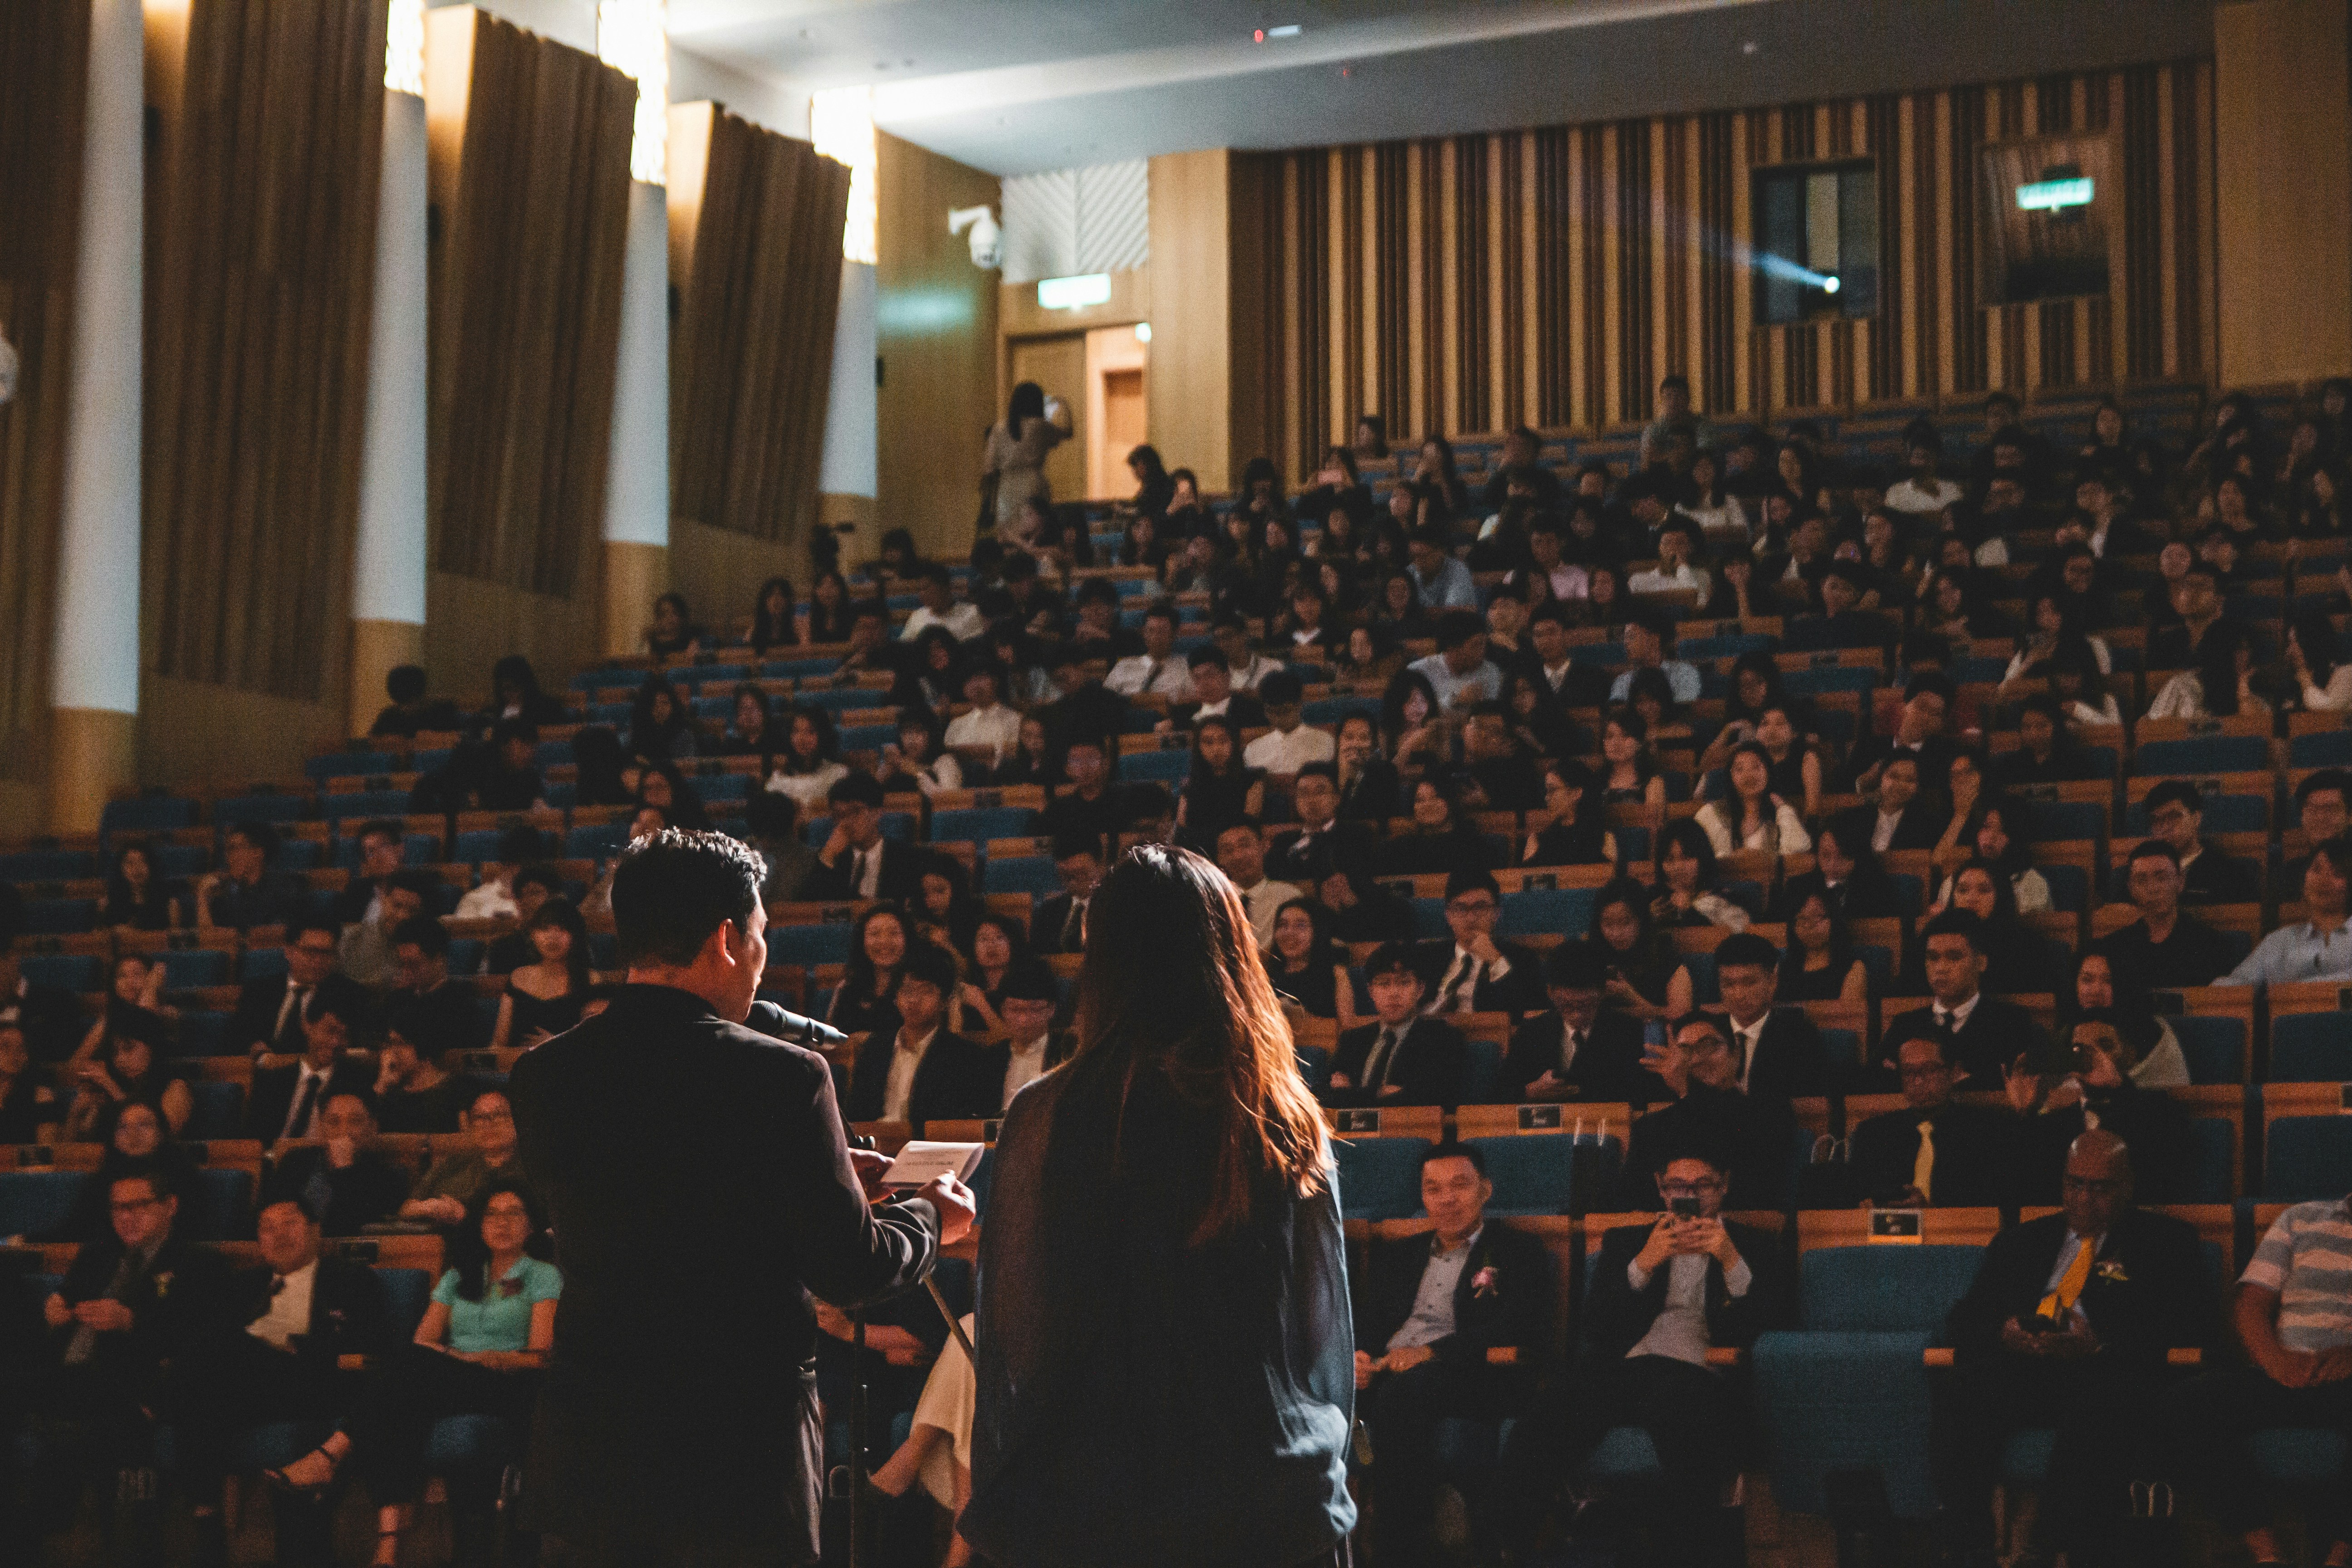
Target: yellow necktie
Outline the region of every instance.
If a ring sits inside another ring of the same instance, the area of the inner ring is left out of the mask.
[[[1923,1202],[1930,1201],[1932,1174],[1935,1159],[1935,1150],[1933,1142],[1933,1124],[1931,1120],[1922,1120],[1918,1124],[1919,1142],[1914,1166],[1913,1184]]]
[[[2054,1289],[2043,1298],[2037,1310],[2039,1316],[2053,1321],[2073,1310],[2085,1286],[2093,1267],[2095,1246],[2085,1238]]]

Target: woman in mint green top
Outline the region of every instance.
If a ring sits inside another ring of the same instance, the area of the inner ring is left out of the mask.
[[[500,1181],[488,1185],[452,1238],[450,1265],[439,1278],[412,1342],[374,1367],[357,1406],[343,1427],[296,1464],[264,1474],[278,1488],[319,1496],[333,1482],[348,1457],[369,1483],[380,1513],[375,1564],[395,1563],[402,1531],[425,1480],[424,1456],[434,1422],[456,1415],[490,1415],[504,1421],[511,1451],[519,1455],[527,1441],[540,1369],[552,1342],[561,1272],[534,1253],[547,1250],[544,1223],[535,1200],[515,1182]]]

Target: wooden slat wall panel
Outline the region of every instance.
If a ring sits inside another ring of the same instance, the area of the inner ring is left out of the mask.
[[[149,666],[157,675],[313,701],[341,693],[363,431],[383,110],[383,5],[372,0],[319,0],[295,6],[258,0],[196,0],[187,14],[184,55],[160,112],[161,137],[151,155],[144,469],[144,589]]]
[[[2199,376],[2213,356],[2210,61],[2189,61],[2126,70],[1714,113],[1286,153],[1268,233],[1283,258],[1268,277],[1286,291],[1289,340],[1278,400],[1292,479],[1308,471],[1322,439],[1348,436],[1356,389],[1401,444],[1425,433],[1486,435],[1524,418],[1548,429],[1597,430],[1648,418],[1656,379],[1673,370],[1690,375],[1701,406],[1717,415],[1771,415],[1782,409],[2098,384],[2119,377]],[[2118,142],[2124,234],[2110,298],[1988,310],[1979,305],[1976,209],[1979,152],[1987,142],[2063,129],[2111,132]],[[1747,253],[1752,172],[1775,163],[1867,155],[1879,162],[1881,313],[1866,321],[1758,327]]]
[[[567,597],[594,584],[604,509],[620,312],[635,84],[616,68],[478,11],[432,16],[433,196],[441,217],[434,238],[429,471],[433,562],[439,570],[543,595]],[[471,58],[464,79],[445,85],[445,61],[467,40]]]
[[[700,142],[688,165],[699,170],[702,183],[676,182],[669,193],[678,316],[672,346],[672,480],[674,514],[771,542],[802,538],[814,528],[842,260],[839,238],[846,210],[850,171],[803,142],[703,103],[674,117],[672,124]]]
[[[89,13],[86,0],[59,0],[54,4],[0,5],[0,318],[20,359],[16,395],[0,410],[0,778],[32,782],[44,766],[58,537],[61,509],[69,342],[83,148]]]

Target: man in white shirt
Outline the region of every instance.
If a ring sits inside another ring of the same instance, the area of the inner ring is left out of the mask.
[[[483,866],[483,881],[462,896],[454,913],[457,920],[516,919],[519,911],[512,888],[514,877],[525,867],[544,858],[545,842],[539,829],[519,825],[500,835],[499,858]]]
[[[1002,1068],[1002,1108],[1007,1111],[1021,1090],[1066,1058],[1074,1041],[1052,1028],[1059,999],[1052,974],[1041,965],[1029,965],[1007,975],[1003,985],[1000,1012],[1009,1038],[992,1054]]]
[[[1190,700],[1195,695],[1186,661],[1176,650],[1177,611],[1171,604],[1162,601],[1154,603],[1146,612],[1142,631],[1144,652],[1116,661],[1104,683],[1107,689],[1127,698],[1156,694],[1172,702]]]
[[[1938,478],[1935,471],[1940,454],[1939,445],[1934,441],[1915,439],[1908,447],[1909,474],[1887,489],[1885,498],[1886,505],[1913,517],[1939,514],[1960,500],[1966,491],[1957,481]]]
[[[963,696],[971,708],[951,720],[945,731],[944,742],[950,749],[985,748],[991,752],[985,763],[992,767],[1001,764],[1005,755],[1017,745],[1022,715],[1001,700],[1001,675],[995,665],[983,663],[973,666],[963,683]]]
[[[1303,896],[1301,889],[1290,884],[1267,879],[1264,872],[1265,843],[1260,827],[1251,823],[1238,823],[1223,830],[1215,843],[1217,864],[1241,894],[1261,950],[1270,947],[1276,915],[1283,903]]]
[[[1409,668],[1428,679],[1442,710],[1464,709],[1501,698],[1502,674],[1486,658],[1487,634],[1484,618],[1474,609],[1448,610],[1438,617],[1436,631],[1438,652],[1413,662]]]
[[[1423,609],[1433,613],[1457,609],[1475,610],[1479,602],[1474,579],[1469,568],[1451,552],[1451,536],[1443,523],[1428,523],[1414,533],[1410,542],[1408,573],[1413,579]]]
[[[1258,654],[1250,645],[1246,623],[1237,613],[1228,612],[1216,617],[1212,629],[1212,639],[1224,659],[1234,690],[1255,691],[1266,678],[1285,667],[1279,662]]]
[[[1638,609],[1626,620],[1621,634],[1628,663],[1611,686],[1610,701],[1627,701],[1634,675],[1643,668],[1655,668],[1665,672],[1676,703],[1697,701],[1702,687],[1696,668],[1686,661],[1671,658],[1673,632],[1670,625],[1654,610]]]
[[[1708,573],[1690,563],[1696,552],[1692,526],[1678,520],[1668,521],[1657,537],[1658,563],[1654,568],[1632,574],[1625,584],[1629,592],[1642,594],[1691,591],[1704,603],[1712,590]]]
[[[942,626],[961,643],[982,635],[986,629],[986,618],[975,605],[957,600],[952,576],[945,563],[932,563],[925,568],[916,585],[922,603],[910,614],[900,633],[900,640],[912,642],[933,626]]]
[[[1267,678],[1259,689],[1270,731],[1249,742],[1244,752],[1244,765],[1280,776],[1295,775],[1306,763],[1334,760],[1337,746],[1329,731],[1303,724],[1302,684],[1297,675],[1286,669]]]

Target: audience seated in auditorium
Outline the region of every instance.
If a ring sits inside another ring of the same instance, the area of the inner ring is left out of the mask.
[[[1776,1006],[1780,953],[1762,936],[1745,932],[1728,937],[1715,950],[1717,980],[1741,1091],[1765,1098],[1782,1099],[1822,1095],[1829,1089],[1830,1068],[1820,1033],[1801,1007]]]
[[[1543,958],[1545,994],[1550,1007],[1518,1026],[1510,1039],[1497,1089],[1502,1098],[1532,1101],[1560,1100],[1624,1101],[1648,1098],[1655,1080],[1644,1071],[1643,1030],[1633,1019],[1606,1006],[1607,963],[1591,945],[1570,942],[1554,949]]]
[[[301,1006],[302,1055],[289,1065],[256,1068],[247,1097],[246,1136],[269,1146],[281,1140],[303,1141],[319,1137],[327,1100],[334,1094],[366,1091],[371,1079],[364,1060],[344,1054],[368,1026],[371,1006],[362,990],[339,978],[319,984]]]
[[[1628,616],[1622,631],[1627,666],[1612,681],[1608,699],[1614,703],[1629,700],[1635,679],[1643,670],[1656,669],[1666,675],[1675,704],[1686,704],[1697,700],[1702,692],[1698,670],[1689,662],[1672,658],[1675,637],[1670,622],[1654,610],[1643,609]]]
[[[554,868],[545,865],[527,867],[516,873],[511,882],[517,928],[489,941],[483,952],[481,973],[502,977],[520,966],[536,961],[538,952],[529,934],[530,924],[549,899],[562,892],[562,879]]]
[[[385,689],[390,703],[379,711],[368,731],[372,737],[413,738],[421,732],[455,732],[463,724],[454,702],[430,698],[428,674],[421,666],[410,664],[394,667],[386,676]]]
[[[1648,889],[1630,879],[1619,878],[1601,889],[1583,941],[1600,953],[1608,970],[1606,988],[1612,1007],[1643,1022],[1678,1018],[1692,1010],[1693,983],[1689,970],[1664,932],[1655,927]]]
[[[72,1142],[109,1142],[115,1119],[130,1105],[145,1104],[156,1107],[174,1137],[186,1124],[194,1107],[192,1092],[184,1076],[160,1055],[170,1040],[161,1016],[144,1010],[108,1024],[100,1046],[79,1064],[76,1094],[66,1117],[65,1134]]]
[[[1495,844],[1465,817],[1452,781],[1433,774],[1418,780],[1412,787],[1410,825],[1377,846],[1376,868],[1382,876],[1452,875],[1464,870],[1493,870],[1504,859]]]
[[[364,916],[345,925],[339,942],[339,965],[344,976],[371,990],[384,991],[401,983],[394,934],[413,921],[439,913],[433,906],[441,884],[432,872],[421,869],[392,871],[385,879]]]
[[[227,1043],[231,1049],[254,1054],[299,1055],[304,1049],[303,1014],[310,994],[334,976],[340,936],[332,924],[298,918],[286,925],[283,950],[286,967],[282,973],[261,974],[244,982],[229,1026]]]
[[[1864,1119],[1851,1131],[1846,1175],[1849,1199],[1883,1207],[1988,1206],[2002,1202],[2006,1193],[2006,1163],[2015,1128],[2014,1119],[2000,1110],[1958,1102],[1952,1097],[1959,1074],[1949,1037],[1929,1032],[1911,1035],[1896,1049],[1896,1072],[1905,1106]]]
[[[197,923],[202,926],[227,928],[241,931],[252,927],[284,924],[295,916],[301,900],[299,883],[288,873],[269,869],[268,862],[278,848],[278,836],[268,823],[242,823],[230,826],[223,837],[223,869],[205,875],[196,885]]]
[[[1476,1146],[1450,1142],[1433,1144],[1423,1157],[1419,1180],[1423,1206],[1435,1226],[1430,1233],[1373,1242],[1364,1275],[1354,1282],[1355,1381],[1372,1452],[1370,1489],[1380,1563],[1413,1564],[1442,1561],[1431,1533],[1438,1480],[1438,1425],[1449,1419],[1496,1422],[1512,1418],[1531,1402],[1540,1374],[1552,1300],[1553,1265],[1539,1239],[1489,1220],[1484,1212],[1495,1191]]]
[[[460,897],[451,918],[461,921],[520,919],[521,913],[513,890],[514,879],[528,867],[538,863],[547,856],[546,837],[539,828],[517,822],[501,831],[496,858],[481,865],[481,880]]]
[[[1694,820],[1683,819],[1668,824],[1655,838],[1656,858],[1653,869],[1652,917],[1662,930],[1715,928],[1735,932],[1744,931],[1753,918],[1747,910],[1719,890],[1720,868],[1705,830]]]
[[[1988,1090],[2001,1088],[2020,1040],[2040,1038],[2030,1014],[2016,1005],[1985,994],[1981,985],[1989,958],[1983,922],[1971,911],[1955,909],[1940,913],[1923,924],[1919,946],[1922,975],[1930,994],[1929,1005],[1899,1014],[1886,1022],[1882,1035],[1881,1067],[1890,1068],[1902,1040],[1929,1032],[1952,1039],[1964,1090]]]
[[[326,1235],[350,1237],[394,1217],[408,1196],[409,1179],[403,1168],[374,1143],[378,1131],[370,1097],[362,1090],[347,1090],[331,1094],[319,1119],[318,1142],[301,1148],[279,1148],[275,1154],[268,1194],[296,1201],[317,1216]]]
[[[1110,778],[1108,743],[1094,733],[1072,735],[1065,742],[1060,770],[1073,786],[1069,793],[1055,795],[1038,819],[1039,833],[1045,837],[1084,837],[1100,840],[1110,838],[1124,826],[1125,794]]]
[[[2221,934],[2181,908],[2183,882],[2178,851],[2163,838],[2142,840],[2128,853],[2126,884],[2139,919],[2111,932],[2097,944],[2115,964],[2116,978],[2136,991],[2214,984],[2233,966],[2233,949]]]
[[[913,1122],[990,1117],[1002,1110],[1003,1070],[982,1046],[944,1028],[945,1005],[957,988],[953,957],[928,942],[916,942],[906,953],[892,997],[898,1022],[894,1030],[873,1029],[858,1050],[844,1110],[845,1120]]]
[[[1540,962],[1523,947],[1496,942],[1494,933],[1501,910],[1501,892],[1492,874],[1481,868],[1451,871],[1445,883],[1444,910],[1452,938],[1430,940],[1418,944],[1418,965],[1425,987],[1424,1013],[1432,1016],[1472,1013],[1528,1013],[1543,1006]]]
[[[1277,911],[1271,943],[1264,955],[1269,977],[1281,995],[1297,1004],[1310,1017],[1336,1020],[1343,1032],[1355,1026],[1360,1017],[1347,965],[1347,954],[1334,943],[1328,933],[1328,912],[1311,896],[1286,900]]]
[[[833,824],[805,891],[816,899],[828,900],[909,900],[918,892],[922,869],[932,853],[920,846],[885,837],[884,792],[872,774],[849,773],[835,783],[826,795]]]
[[[1228,825],[1218,835],[1213,844],[1215,862],[1239,892],[1262,950],[1270,945],[1276,919],[1283,904],[1303,895],[1301,888],[1266,876],[1264,831],[1253,821],[1244,820]]]
[[[1307,888],[1319,882],[1328,868],[1341,864],[1363,866],[1371,860],[1377,842],[1364,824],[1339,820],[1339,796],[1337,763],[1319,760],[1301,766],[1290,790],[1294,815],[1300,827],[1276,834],[1268,852],[1266,868],[1270,876]]]
[[[2062,1211],[2011,1226],[1993,1238],[1946,1329],[1955,1356],[1951,1374],[1934,1382],[1930,1440],[1944,1542],[1968,1563],[1993,1563],[1993,1496],[2007,1440],[2020,1429],[2055,1430],[2046,1472],[2038,1483],[2034,1537],[2043,1549],[2065,1552],[2069,1564],[2124,1564],[2119,1522],[2131,1510],[2132,1484],[2169,1478],[2156,1420],[2168,1387],[2167,1352],[2204,1345],[2214,1305],[2196,1231],[2183,1221],[2137,1206],[2146,1167],[2157,1155],[2115,1128],[2079,1132],[2065,1155]]]
[[[1323,1099],[1334,1106],[1454,1105],[1460,1102],[1468,1079],[1467,1043],[1452,1025],[1422,1012],[1427,991],[1414,944],[1392,942],[1379,947],[1364,966],[1376,1018],[1339,1037]]]
[[[492,1049],[532,1047],[578,1024],[593,1000],[589,933],[579,910],[564,899],[547,900],[526,929],[537,954],[536,962],[519,966],[508,975],[489,1043]]]
[[[2306,862],[2301,890],[2304,920],[2276,929],[2263,938],[2252,953],[2219,982],[2229,984],[2271,984],[2352,980],[2352,921],[2347,921],[2347,876],[2352,876],[2352,836],[2341,835],[2315,846]]]
[[[2203,800],[2198,785],[2189,780],[2166,778],[2155,785],[2141,803],[2153,835],[2175,849],[2183,883],[2179,901],[2189,905],[2247,903],[2260,900],[2260,868],[2207,846],[2202,842]]]
[[[2195,1158],[2194,1136],[2187,1110],[2161,1091],[2139,1089],[2130,1073],[2152,1035],[2141,1018],[2137,1039],[2127,1039],[2113,1011],[2090,1010],[2070,1019],[2058,1034],[2054,1050],[2021,1052],[2006,1075],[2006,1097],[2021,1122],[2012,1169],[2011,1201],[2038,1205],[2058,1201],[2068,1148],[2081,1132],[2095,1127],[2114,1132],[2137,1152],[2141,1194],[2154,1203],[2179,1203],[2189,1199]]]
[[[382,897],[404,866],[405,847],[403,826],[398,822],[380,819],[369,821],[358,830],[359,868],[331,902],[335,921],[341,925],[349,926],[377,919]]]
[[[1639,1208],[1675,1153],[1695,1141],[1719,1152],[1719,1168],[1728,1184],[1726,1205],[1744,1209],[1780,1207],[1786,1205],[1795,1125],[1788,1097],[1743,1091],[1738,1078],[1740,1063],[1723,1019],[1714,1015],[1695,1012],[1669,1026],[1667,1045],[1645,1052],[1643,1065],[1654,1080],[1644,1099],[1664,1104],[1634,1122],[1618,1186],[1618,1207]]]
[[[109,875],[102,924],[120,929],[142,931],[168,931],[185,925],[192,903],[179,883],[156,875],[153,853],[145,843],[118,841],[112,873]]]
[[[1052,974],[1040,965],[1029,964],[1008,973],[998,994],[997,1005],[1006,1032],[1003,1040],[983,1048],[1002,1086],[1000,1110],[1009,1110],[1014,1097],[1026,1086],[1069,1058],[1076,1047],[1073,1033],[1054,1027],[1060,994]]]

